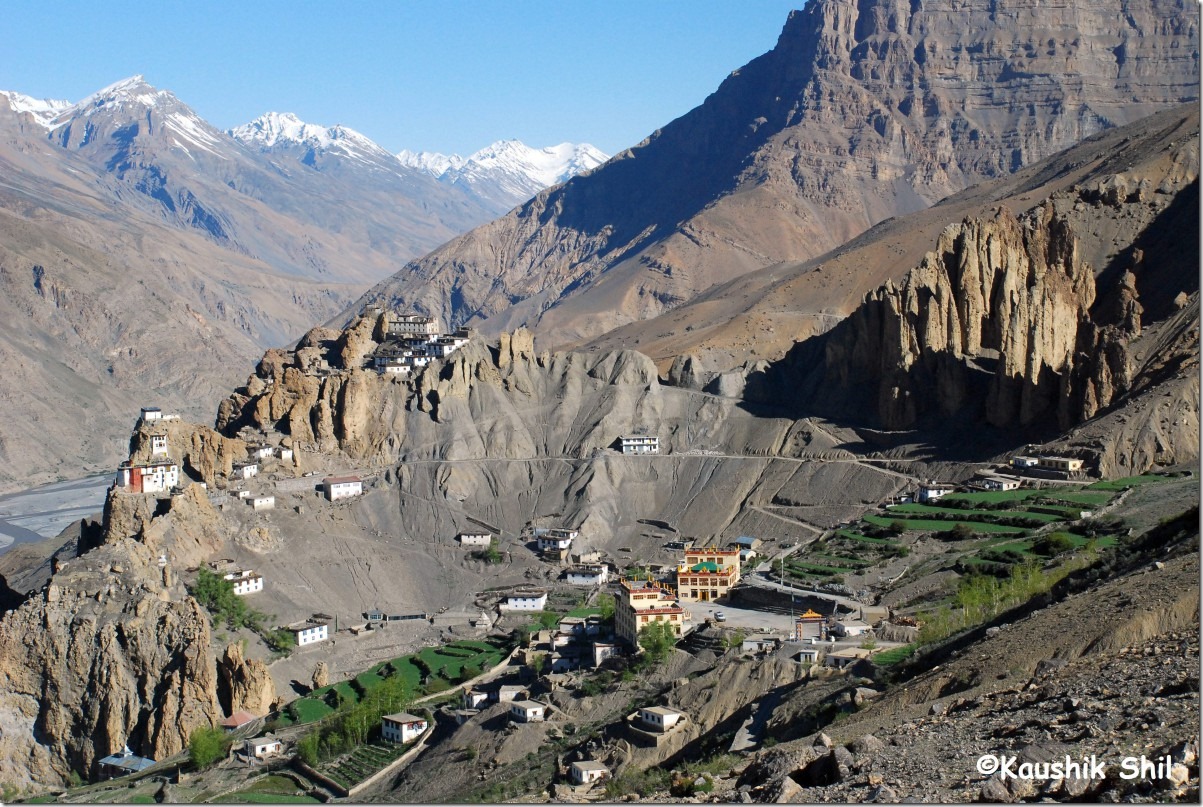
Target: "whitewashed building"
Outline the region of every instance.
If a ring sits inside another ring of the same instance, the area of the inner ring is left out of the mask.
[[[511,703],[509,711],[511,719],[520,722],[545,722],[546,706],[539,702],[531,700],[516,700]]]
[[[652,706],[639,709],[638,718],[642,728],[653,731],[667,732],[677,725],[684,717],[683,713],[664,707]]]
[[[233,582],[234,592],[238,597],[264,590],[264,578],[250,570],[240,570],[235,572],[231,572],[224,575],[224,579]]]
[[[382,739],[389,742],[408,743],[418,738],[428,728],[428,721],[424,718],[407,713],[398,713],[382,717],[381,732]]]
[[[506,597],[500,605],[501,610],[524,611],[542,611],[546,605],[549,594],[544,590],[517,592]]]
[[[625,455],[656,454],[660,453],[660,444],[658,436],[648,435],[631,435],[621,437],[620,440],[622,453]]]
[[[179,484],[179,466],[167,458],[138,465],[126,463],[119,467],[116,482],[117,486],[135,493],[155,493],[168,491]]]
[[[281,461],[292,461],[294,454],[293,449],[282,446],[278,448],[278,456]]]
[[[323,486],[326,497],[330,502],[361,495],[363,491],[363,482],[358,476],[344,476],[342,477],[328,477],[323,480]]]
[[[168,457],[168,436],[165,434],[152,434],[150,438],[151,442],[151,457]]]
[[[950,483],[939,483],[934,482],[921,485],[917,497],[917,502],[928,502],[935,501],[955,491],[955,486]]]
[[[258,496],[250,498],[250,503],[254,511],[264,511],[274,509],[275,505],[275,500],[274,496]]]
[[[609,776],[609,769],[601,763],[593,761],[577,761],[570,764],[570,776],[574,784],[584,785],[603,780]]]
[[[398,315],[394,314],[389,317],[387,330],[390,335],[409,335],[432,336],[439,334],[439,324],[436,318],[415,314],[404,314]]]
[[[456,537],[462,547],[483,548],[487,548],[492,543],[492,533],[461,533]]]
[[[238,463],[233,466],[233,472],[235,477],[244,479],[249,479],[258,475],[259,467],[257,463],[251,462],[247,463]]]
[[[566,580],[570,585],[589,586],[598,586],[603,585],[609,580],[609,569],[603,565],[588,565],[570,568],[566,573]]]
[[[269,735],[263,737],[247,740],[245,746],[245,752],[247,755],[257,759],[263,759],[281,754],[283,750],[283,743],[277,738]]]
[[[329,639],[329,624],[323,621],[311,619],[303,622],[295,623],[287,628],[294,634],[297,646],[301,647]]]
[[[148,423],[154,421],[161,420],[163,416],[161,408],[157,407],[141,407],[141,420]]]
[[[557,529],[549,529],[538,535],[537,540],[537,546],[540,551],[556,550],[563,551],[568,549],[573,541],[579,534],[578,530]]]

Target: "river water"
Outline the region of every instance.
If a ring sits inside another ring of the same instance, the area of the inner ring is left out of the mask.
[[[57,535],[72,522],[98,514],[102,511],[107,488],[113,483],[113,473],[107,473],[80,479],[53,483],[0,496],[0,555],[16,544],[41,540]]]

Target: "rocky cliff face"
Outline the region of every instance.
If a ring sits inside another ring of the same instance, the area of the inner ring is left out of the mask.
[[[671,309],[715,284],[775,262],[803,260],[831,249],[882,219],[922,208],[983,178],[1000,176],[1065,148],[1088,135],[1197,97],[1198,11],[1183,2],[1093,0],[1054,8],[1027,0],[907,3],[900,0],[822,0],[792,14],[773,50],[733,73],[705,103],[585,178],[579,177],[412,263],[368,298],[416,306],[456,323],[470,320],[493,332],[527,323],[557,346]]]
[[[266,664],[259,660],[246,658],[239,644],[229,644],[217,665],[218,683],[218,693],[222,706],[228,714],[243,710],[255,715],[267,715],[276,701],[275,685]]]
[[[209,655],[209,618],[196,602],[163,584],[164,575],[150,546],[122,539],[61,564],[46,589],[0,619],[0,719],[5,728],[0,753],[0,780],[23,787],[31,781],[45,784],[65,780],[71,770],[94,773],[96,760],[127,745],[137,753],[157,759],[182,751],[193,728],[220,720],[215,669]]]
[[[784,359],[761,372],[746,368],[735,381],[748,381],[747,396],[762,402],[794,400],[797,412],[820,414],[892,430],[979,424],[1021,439],[1047,439],[1096,418],[1126,412],[1105,437],[1098,428],[1086,429],[1074,445],[1098,459],[1103,474],[1142,471],[1152,464],[1183,462],[1196,456],[1197,378],[1193,389],[1188,368],[1198,363],[1189,335],[1197,331],[1197,250],[1175,248],[1184,240],[1193,245],[1198,239],[1198,118],[1169,116],[1133,135],[1146,146],[1137,151],[1100,154],[1103,170],[1088,181],[1056,191],[1018,215],[1003,207],[946,227],[921,262],[906,274],[866,294],[860,306],[826,333],[801,342]],[[725,377],[697,372],[698,359],[678,360],[671,375],[679,383],[704,382],[716,390]],[[1182,409],[1178,416],[1148,402],[1171,388]]]
[[[987,362],[993,367],[985,402],[985,419],[997,426],[1027,425],[1054,412],[1076,422],[1083,412],[1068,410],[1067,397],[1072,378],[1100,381],[1081,397],[1109,402],[1115,386],[1092,375],[1074,372],[1078,343],[1102,340],[1103,353],[1112,348],[1123,378],[1127,369],[1119,334],[1096,332],[1089,327],[1088,312],[1096,297],[1093,274],[1077,255],[1076,241],[1065,220],[1054,216],[1049,208],[1039,208],[1021,221],[1001,210],[993,220],[968,220],[945,230],[932,253],[896,287],[892,282],[868,296],[861,307],[826,340],[824,386],[863,391],[872,401],[873,414],[887,429],[911,428],[923,414],[951,416],[968,409],[970,376]]]

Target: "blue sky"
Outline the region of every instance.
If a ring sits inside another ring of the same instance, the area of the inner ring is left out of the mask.
[[[310,2],[306,0],[107,2],[8,0],[0,27],[0,89],[73,101],[129,75],[143,74],[152,85],[172,91],[217,127],[229,128],[267,111],[293,112],[311,123],[348,125],[389,148],[469,153],[497,139],[516,138],[535,146],[587,141],[610,153],[631,145],[703,101],[731,71],[773,47],[790,9],[802,6],[802,0],[679,0],[543,1],[419,0],[388,2]]]

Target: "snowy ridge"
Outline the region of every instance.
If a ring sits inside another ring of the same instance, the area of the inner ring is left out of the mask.
[[[517,140],[502,140],[494,143],[467,157],[429,152],[403,151],[396,156],[402,163],[451,184],[464,183],[475,186],[490,184],[519,200],[597,167],[608,160],[608,156],[591,145],[565,143],[540,149],[530,147]]]
[[[36,99],[13,91],[0,91],[0,95],[6,99],[11,109],[17,113],[29,113],[42,126],[49,128],[52,120],[65,110],[73,105],[68,101],[47,99]]]
[[[270,149],[297,145],[321,151],[336,151],[354,159],[365,161],[370,158],[376,161],[396,162],[395,158],[386,150],[362,134],[342,125],[328,127],[304,122],[292,113],[269,112],[246,124],[229,130],[227,134],[246,145],[260,149]]]

